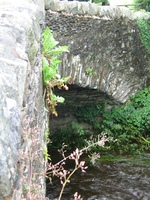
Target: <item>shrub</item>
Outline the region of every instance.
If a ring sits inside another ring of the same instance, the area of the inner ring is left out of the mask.
[[[150,10],[150,0],[133,0],[135,1],[133,2],[138,4],[138,8],[141,9],[143,9],[149,12]]]
[[[95,118],[100,114],[102,114],[105,107],[105,105],[103,104],[99,105],[101,104],[85,104],[87,105],[77,106],[75,109],[75,115],[78,121],[81,122],[85,122],[91,124],[93,124],[95,122]]]
[[[91,133],[93,138],[96,138],[98,133],[107,133],[108,136],[115,139],[109,142],[110,148],[121,153],[126,152],[134,153],[139,151],[148,150],[150,146],[150,107],[150,88],[146,88],[133,96],[132,96],[128,102],[124,105],[116,107],[108,108],[107,104],[95,105],[85,105],[78,107],[75,111],[75,115],[79,122],[85,122],[93,126],[93,133]]]
[[[114,149],[119,149],[121,153],[122,152],[130,152],[148,150],[150,146],[150,140],[149,142],[150,136],[150,88],[145,88],[145,89],[141,91],[135,95],[130,98],[130,102],[129,100],[126,105],[122,106],[119,108],[112,108],[111,111],[108,111],[103,114],[104,119],[101,123],[101,131],[107,132],[107,134],[118,140],[113,144],[112,142],[111,147]]]
[[[70,127],[70,128],[66,126],[66,127],[59,128],[56,133],[54,133],[51,137],[52,144],[54,147],[61,148],[62,144],[66,144],[68,148],[72,149],[73,148],[77,147],[80,148],[86,145],[86,143],[85,139],[86,139],[84,130],[83,129],[78,123],[72,122],[71,126]]]

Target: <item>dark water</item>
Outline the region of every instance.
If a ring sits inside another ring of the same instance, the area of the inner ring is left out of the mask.
[[[77,192],[82,195],[83,200],[150,200],[150,154],[145,154],[139,155],[133,157],[131,156],[118,157],[108,156],[101,156],[100,160],[95,166],[91,166],[87,169],[85,174],[79,171],[75,173],[71,179],[71,182],[67,186],[64,192],[62,200],[73,200],[73,193]],[[58,180],[54,180],[53,185],[47,184],[47,195],[51,200],[57,199],[60,191],[61,187]]]

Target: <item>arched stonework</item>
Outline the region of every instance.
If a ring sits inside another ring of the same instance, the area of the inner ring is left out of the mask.
[[[62,59],[63,61],[60,67],[60,74],[63,76],[71,76],[74,84],[80,87],[86,87],[104,92],[116,100],[122,103],[126,102],[130,96],[148,85],[148,75],[147,71],[150,58],[143,45],[140,39],[140,32],[136,22],[136,15],[126,7],[100,7],[90,3],[70,2],[53,1],[49,7],[51,9],[46,12],[46,24],[49,26],[53,33],[55,38],[60,42],[60,45],[69,45],[69,53],[63,55]]]

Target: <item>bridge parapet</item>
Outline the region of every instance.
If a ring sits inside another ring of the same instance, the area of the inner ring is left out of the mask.
[[[59,12],[64,12],[69,14],[78,15],[86,15],[90,16],[103,17],[111,19],[122,18],[120,17],[131,19],[129,20],[133,20],[136,19],[139,15],[145,18],[149,18],[149,16],[147,13],[137,12],[136,13],[129,9],[128,7],[124,6],[116,6],[118,5],[110,6],[100,6],[94,3],[87,2],[71,1],[66,1],[54,0],[48,1],[50,0],[45,0],[45,6],[46,10],[51,9],[52,11]]]

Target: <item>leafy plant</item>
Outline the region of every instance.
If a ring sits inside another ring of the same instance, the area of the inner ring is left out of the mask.
[[[138,18],[137,21],[137,23],[141,33],[141,40],[146,49],[149,54],[150,54],[150,19],[146,19],[148,20]]]
[[[134,0],[134,3],[139,4],[136,6],[140,9],[143,9],[149,12],[150,10],[150,0]]]
[[[43,40],[42,42],[43,50],[42,68],[43,72],[43,82],[45,89],[45,96],[47,105],[50,111],[57,116],[57,113],[55,108],[57,104],[58,103],[62,103],[64,102],[64,98],[62,97],[56,96],[53,91],[53,89],[56,85],[60,90],[63,86],[66,90],[68,90],[68,86],[64,84],[71,78],[69,77],[63,78],[62,79],[58,73],[58,64],[62,61],[57,58],[64,52],[68,52],[68,47],[66,46],[58,46],[57,47],[58,43],[53,37],[52,33],[51,33],[49,28],[47,27],[43,34]]]
[[[90,76],[88,75],[95,76],[98,74],[94,71],[93,70],[93,69],[89,67],[90,68],[86,69],[86,75],[87,75]]]
[[[88,104],[81,106],[77,106],[75,109],[75,115],[78,121],[81,122],[86,122],[90,124],[93,124],[95,122],[95,118],[100,114],[102,114],[105,108],[105,105],[103,104],[100,105],[96,104],[98,105],[92,104]]]
[[[71,126],[69,127],[66,126],[66,127],[59,128],[56,133],[51,136],[52,143],[51,145],[56,147],[59,148],[61,147],[63,143],[67,144],[68,148],[72,148],[71,149],[76,147],[80,148],[86,145],[86,140],[85,142],[86,137],[85,132],[83,129],[78,123],[72,122]]]
[[[93,127],[91,132],[89,133],[85,131],[84,135],[80,136],[78,141],[82,141],[86,138],[92,138],[96,137],[100,133],[106,133],[110,137],[114,138],[114,140],[110,140],[109,143],[110,148],[116,151],[120,151],[120,153],[130,152],[131,153],[135,153],[133,152],[148,150],[150,147],[150,92],[150,88],[146,88],[133,96],[132,96],[128,102],[124,105],[119,106],[110,108],[106,104],[96,105],[89,105],[77,106],[74,110],[74,114],[79,122],[85,122],[89,124]],[[71,139],[67,139],[68,142]],[[67,136],[63,136],[64,138]],[[66,130],[67,132],[67,127]]]
[[[86,71],[87,76],[88,75],[92,75],[93,69],[92,68],[88,68]]]
[[[128,152],[141,151],[149,149],[150,145],[149,144],[150,134],[149,129],[150,131],[150,88],[145,88],[145,89],[141,91],[135,95],[131,97],[127,104],[118,108],[113,108],[109,111],[106,111],[103,115],[104,120],[101,123],[101,131],[105,132],[110,136],[116,139],[118,140],[114,143],[116,144],[110,143],[110,144],[113,149],[119,149],[121,153],[122,152]]]

